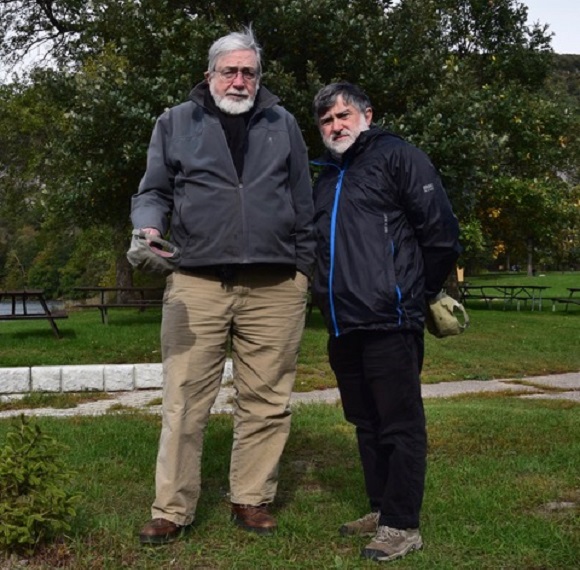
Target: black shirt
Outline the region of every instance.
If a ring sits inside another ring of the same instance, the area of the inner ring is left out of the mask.
[[[241,179],[243,170],[244,160],[244,156],[247,142],[246,135],[248,122],[253,112],[253,108],[249,111],[245,113],[236,115],[228,114],[222,111],[216,104],[213,97],[208,89],[205,93],[205,104],[208,109],[218,117],[226,137],[227,143],[239,178]]]

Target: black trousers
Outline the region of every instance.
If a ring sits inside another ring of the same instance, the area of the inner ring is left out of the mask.
[[[427,444],[425,418],[421,394],[420,377],[424,352],[423,334],[410,332],[356,331],[329,339],[329,361],[336,376],[346,420],[356,426],[356,433],[367,493],[372,511],[380,511],[379,524],[401,529],[419,527],[419,519],[424,490]]]

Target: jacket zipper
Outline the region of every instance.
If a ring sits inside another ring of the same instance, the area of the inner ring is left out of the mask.
[[[239,194],[242,219],[242,242],[243,252],[242,254],[244,262],[248,262],[248,252],[250,251],[248,225],[246,217],[244,193],[243,173],[242,171],[242,176],[238,176],[238,185],[237,189]],[[257,121],[256,117],[262,112],[262,109],[257,109],[252,115],[248,121],[246,128],[244,143],[244,153],[247,147],[249,135],[251,128]],[[244,170],[245,168],[245,156],[244,158]],[[234,164],[234,172],[236,170]],[[232,157],[232,164],[233,162],[233,155]]]
[[[330,264],[328,282],[328,289],[331,318],[335,336],[337,337],[341,334],[338,325],[334,300],[333,287],[335,264],[336,230],[338,210],[340,197],[343,185],[343,179],[348,166],[346,162],[340,170],[335,188],[335,195],[331,217],[330,230]]]

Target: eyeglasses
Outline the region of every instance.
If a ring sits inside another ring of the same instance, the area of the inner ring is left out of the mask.
[[[255,81],[258,75],[257,70],[250,68],[227,67],[221,70],[216,70],[216,74],[217,72],[223,80],[231,81],[235,79],[239,73],[241,73],[244,81]]]

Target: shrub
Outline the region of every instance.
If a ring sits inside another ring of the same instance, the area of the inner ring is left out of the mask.
[[[0,449],[0,549],[16,552],[32,553],[37,545],[70,528],[68,520],[76,515],[74,506],[80,496],[74,496],[65,489],[74,475],[67,467],[63,459],[63,452],[67,449],[51,437],[41,432],[40,428],[33,419],[26,419],[22,414],[12,425],[6,436],[6,442]]]

